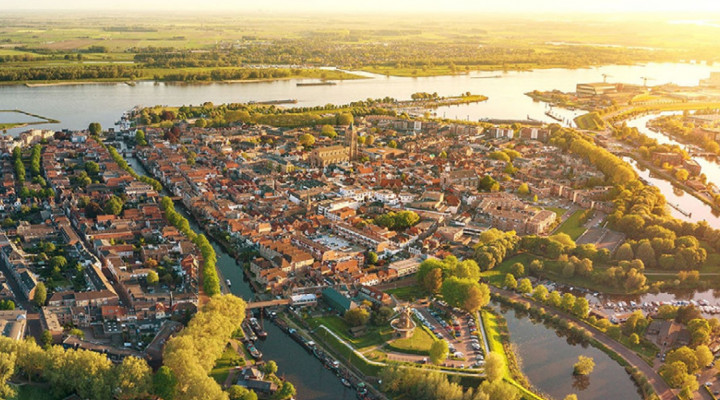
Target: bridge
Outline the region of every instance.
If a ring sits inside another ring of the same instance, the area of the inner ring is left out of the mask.
[[[255,302],[250,302],[246,304],[246,309],[254,309],[261,308],[278,306],[287,305],[291,304],[291,299],[282,299],[278,300],[275,300]]]

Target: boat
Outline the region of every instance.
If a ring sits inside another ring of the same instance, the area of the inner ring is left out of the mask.
[[[343,378],[342,377],[341,382],[342,384],[347,387],[350,388],[351,386],[350,382],[347,379]]]
[[[256,318],[250,318],[249,322],[252,329],[257,335],[258,337],[263,338],[267,337],[267,332],[264,331]]]
[[[226,279],[226,283],[229,288],[231,285],[231,281],[228,279]]]
[[[247,342],[246,344],[246,348],[250,354],[254,359],[258,360],[262,358],[262,354],[255,346],[252,342]]]
[[[500,78],[503,76],[499,75],[494,75],[490,76],[481,76],[471,77],[471,79],[489,79]]]
[[[258,339],[250,327],[247,321],[244,321],[241,326],[246,339],[253,342],[257,340]]]
[[[335,82],[327,81],[323,81],[321,82],[300,82],[296,83],[296,86],[300,87],[307,86],[333,86],[338,84]]]

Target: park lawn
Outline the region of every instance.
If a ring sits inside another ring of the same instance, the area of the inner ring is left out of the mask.
[[[208,375],[217,381],[218,384],[223,385],[227,379],[230,369],[236,366],[241,358],[230,345],[226,347],[221,357],[216,361],[215,365]]]
[[[545,206],[540,208],[543,208],[541,209],[552,211],[556,213],[557,217],[562,217],[567,211],[567,209],[561,208],[559,207]]]
[[[322,317],[314,318],[308,320],[309,324],[315,329],[322,325],[324,325],[348,343],[352,344],[355,349],[361,350],[371,347],[380,345],[385,343],[392,338],[393,329],[388,325],[381,327],[376,327],[368,325],[366,334],[357,338],[349,336],[349,327],[342,318],[335,316]]]
[[[599,130],[604,129],[605,123],[596,112],[592,112],[576,117],[574,120],[579,129],[588,130]]]
[[[587,229],[582,225],[588,220],[590,214],[585,212],[588,210],[578,210],[572,214],[569,218],[558,227],[554,233],[566,233],[574,240],[580,237]]]
[[[622,344],[626,347],[633,350],[641,356],[648,360],[652,361],[655,357],[659,351],[658,347],[651,342],[641,338],[639,345],[635,345],[631,344],[628,336],[622,335],[619,341]]]
[[[325,329],[317,329],[314,333],[322,339],[321,343],[328,345],[334,354],[344,362],[348,362],[358,369],[364,374],[368,376],[377,376],[382,367],[370,364],[364,360],[349,348],[339,341]]]
[[[397,339],[387,344],[393,350],[409,352],[415,354],[423,353],[424,354],[429,354],[430,347],[434,341],[434,337],[419,325],[414,331],[412,336],[409,338]]]
[[[503,287],[506,274],[510,273],[510,268],[514,263],[519,262],[525,266],[525,271],[527,274],[529,264],[537,257],[527,253],[521,253],[504,261],[494,268],[490,270],[481,273],[481,277],[487,280],[492,285],[498,287]]]
[[[416,285],[409,286],[391,289],[386,290],[385,292],[396,297],[397,299],[402,300],[409,301],[413,301],[417,299],[422,298],[427,296],[423,289]]]
[[[15,385],[12,385],[16,391],[16,396],[10,399],[15,400],[56,400],[61,398],[52,395],[52,391],[48,387],[44,386],[31,385],[26,385],[19,386]]]

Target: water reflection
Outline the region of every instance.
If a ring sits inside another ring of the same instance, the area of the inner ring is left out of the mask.
[[[556,331],[543,325],[540,319],[529,313],[503,307],[496,307],[506,319],[512,343],[516,345],[521,361],[521,369],[535,387],[554,398],[564,398],[567,394],[575,393],[584,400],[629,399],[640,399],[637,389],[624,369],[603,352],[591,346],[578,335],[567,335]],[[573,366],[579,355],[593,357],[596,366],[590,376],[582,378],[573,375]]]

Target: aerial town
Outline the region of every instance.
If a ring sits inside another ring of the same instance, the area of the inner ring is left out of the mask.
[[[552,0],[541,5],[522,0],[510,5],[446,2],[447,11],[430,2],[338,4],[320,0],[301,5],[275,0],[247,8],[217,0],[200,4],[151,0],[142,16],[131,8],[141,4],[59,4],[39,0],[31,6],[9,4],[0,20],[0,399],[17,400],[406,400],[717,400],[720,396],[720,96],[720,72],[714,6],[695,0],[665,6],[610,0],[598,12],[594,5]],[[359,11],[383,9],[371,18]]]

